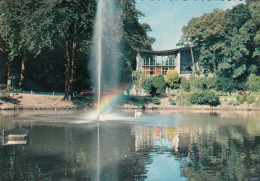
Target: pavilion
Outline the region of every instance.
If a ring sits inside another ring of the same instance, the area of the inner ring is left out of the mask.
[[[178,72],[178,74],[190,74],[200,69],[198,61],[199,61],[199,50],[195,47],[182,47],[184,48],[180,48],[169,50],[157,51],[149,50],[145,50],[139,51],[136,60],[136,71],[140,70],[141,71],[145,74],[149,74],[153,75],[160,74],[164,75],[168,72],[166,71],[174,70]]]

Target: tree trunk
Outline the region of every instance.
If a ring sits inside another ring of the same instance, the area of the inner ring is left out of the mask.
[[[12,61],[8,59],[7,59],[5,67],[6,71],[5,76],[6,76],[5,79],[6,85],[8,85],[8,80],[10,77],[12,73]]]
[[[73,98],[73,94],[74,90],[73,86],[75,79],[74,81],[75,73],[75,67],[76,69],[75,63],[77,58],[77,54],[78,44],[77,44],[73,42],[71,43],[67,41],[65,43],[65,80],[65,94],[64,99],[67,100],[72,100]]]
[[[20,89],[24,88],[23,87],[24,79],[25,65],[25,61],[23,59],[21,65],[21,70],[19,84]]]
[[[192,52],[192,47],[190,46],[191,57],[193,66],[193,74],[196,70],[196,66],[194,61],[193,50]]]
[[[21,63],[21,69],[20,76],[19,85],[20,89],[23,89],[24,87],[25,73],[25,65],[28,59],[29,54],[30,53],[26,52],[24,57],[23,58],[22,62]]]

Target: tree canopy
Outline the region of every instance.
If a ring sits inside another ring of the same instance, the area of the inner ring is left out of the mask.
[[[97,5],[95,0],[63,0],[59,1],[51,0],[30,0],[20,1],[16,0],[10,1],[6,1],[2,0],[0,8],[0,49],[1,57],[3,57],[5,69],[4,78],[0,79],[5,81],[0,83],[6,83],[7,78],[11,75],[16,75],[17,82],[20,82],[19,88],[26,90],[51,91],[57,90],[65,92],[65,99],[72,99],[74,90],[80,90],[90,87],[90,78],[88,70],[88,64],[89,60],[88,56],[93,32],[93,25]],[[121,66],[122,81],[129,81],[131,71],[135,65],[134,59],[138,50],[145,48],[151,49],[151,45],[155,40],[148,36],[147,32],[152,30],[148,24],[139,24],[139,17],[144,15],[136,9],[134,0],[124,1],[116,1],[119,8],[118,14],[121,18],[121,23],[123,28],[122,45],[122,61]]]
[[[227,87],[232,87],[232,89],[241,89],[245,87],[244,84],[250,74],[254,74],[259,75],[260,71],[259,44],[260,31],[259,30],[260,23],[259,22],[259,15],[260,7],[258,2],[249,1],[245,4],[240,4],[226,11],[217,9],[209,14],[204,14],[199,17],[193,18],[189,21],[188,25],[183,27],[183,36],[179,44],[182,45],[188,44],[198,46],[200,49],[200,56],[199,61],[204,69],[204,73],[215,73],[219,76],[219,80],[230,80],[231,84]],[[240,84],[232,84],[236,82]]]

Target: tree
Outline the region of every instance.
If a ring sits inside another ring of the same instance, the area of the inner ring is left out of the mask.
[[[182,28],[183,34],[182,38],[179,44],[185,44],[186,41],[186,43],[200,47],[200,63],[204,68],[205,72],[206,71],[212,72],[217,70],[219,58],[222,58],[216,56],[215,57],[216,53],[220,51],[223,45],[222,40],[224,36],[224,31],[222,26],[221,23],[223,21],[225,13],[223,10],[216,9],[212,13],[208,14],[208,13],[204,14],[200,17],[193,18],[189,21],[188,25]]]
[[[13,74],[12,69],[12,65],[14,58],[21,54],[21,50],[19,45],[20,39],[21,24],[20,21],[20,15],[24,13],[24,4],[20,2],[16,1],[1,1],[0,12],[1,10],[0,21],[0,41],[0,48],[1,52],[4,57],[5,75],[4,80],[5,78],[4,82],[7,83],[7,79]]]
[[[236,84],[236,82],[235,82],[231,79],[224,76],[218,75],[217,86],[218,90],[223,91],[228,91],[229,95],[231,95],[231,93],[234,89]]]
[[[159,75],[152,78],[152,80],[153,90],[154,88],[153,93],[154,94],[164,94],[166,89],[166,88],[163,76],[161,75]]]
[[[246,84],[249,90],[253,92],[260,92],[260,76],[258,76],[252,75],[254,76],[250,77]]]
[[[61,46],[63,50],[65,69],[64,76],[65,74],[65,99],[68,100],[72,99],[74,90],[73,85],[75,81],[75,70],[79,52],[85,50],[90,40],[92,28],[92,20],[94,17],[95,0],[82,1],[84,0],[76,1],[55,1],[51,0],[43,1],[38,1],[28,0],[23,2],[17,1],[13,1],[13,4],[18,5],[13,9],[16,11],[6,11],[8,18],[10,14],[15,17],[12,21],[8,20],[9,24],[15,20],[19,21],[14,29],[11,37],[16,36],[10,39],[13,43],[11,47],[11,56],[19,56],[23,58],[21,72],[21,79],[23,78],[24,66],[28,53],[38,56],[44,49],[53,49]],[[7,4],[8,7],[12,8],[11,4]],[[17,37],[18,40],[14,39]]]
[[[186,79],[188,78],[182,77],[181,76],[181,80],[180,89],[185,91],[188,92],[190,91],[190,84],[189,80]]]
[[[139,18],[144,16],[144,14],[137,10],[135,4],[136,4],[135,0],[120,0],[122,9],[121,17],[122,21],[123,35],[123,48],[122,55],[132,70],[135,70],[136,64],[136,60],[137,52],[140,50],[147,49],[151,49],[151,45],[156,41],[153,37],[149,37],[147,33],[151,31],[151,27],[148,24],[144,23],[143,24],[139,23]]]
[[[140,76],[141,82],[141,86],[144,90],[146,92],[149,94],[151,93],[153,84],[152,79],[150,76],[146,76],[141,78]]]
[[[237,89],[242,88],[245,81],[250,74],[259,74],[259,52],[258,47],[260,41],[258,41],[259,27],[259,20],[258,15],[260,10],[260,6],[256,3],[250,1],[246,4],[240,4],[231,9],[226,11],[216,10],[209,14],[205,14],[197,18],[193,18],[189,21],[188,25],[183,27],[183,37],[181,42],[188,41],[200,48],[200,56],[199,60],[204,69],[205,73],[213,72],[221,76],[220,80],[226,79],[226,80],[230,79],[232,82],[236,82],[241,84],[233,84],[233,88],[231,87],[227,88]]]
[[[178,87],[179,84],[178,84],[180,80],[177,72],[175,71],[168,71],[164,77],[164,81],[168,86],[172,88],[176,88],[177,87],[178,89],[179,85]]]

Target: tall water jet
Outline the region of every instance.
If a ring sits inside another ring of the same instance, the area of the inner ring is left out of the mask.
[[[91,57],[90,64],[89,68],[91,73],[91,77],[93,81],[94,88],[97,93],[96,101],[97,103],[97,117],[99,120],[100,110],[100,102],[102,97],[102,93],[107,93],[118,87],[119,81],[120,45],[121,33],[120,18],[118,8],[116,8],[116,1],[118,4],[118,1],[110,0],[98,0],[95,25],[94,30],[93,44],[91,48]]]

